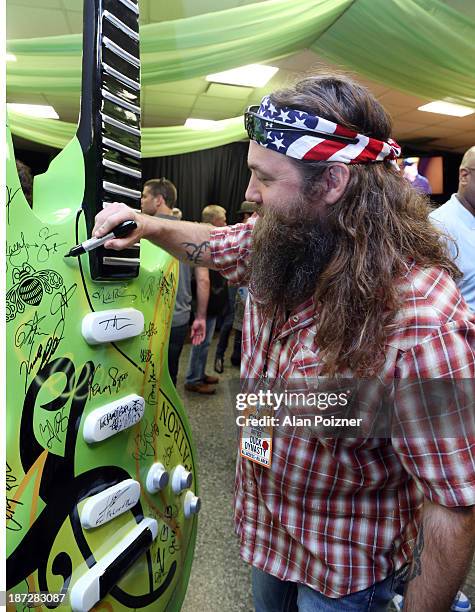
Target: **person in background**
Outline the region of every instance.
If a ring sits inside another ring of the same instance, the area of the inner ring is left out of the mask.
[[[251,216],[256,212],[258,207],[256,203],[245,200],[241,204],[240,208],[237,212],[238,218],[238,223],[246,223]]]
[[[448,241],[449,248],[456,264],[463,274],[463,278],[458,281],[458,285],[462,294],[470,308],[475,312],[475,146],[471,146],[464,154],[459,170],[459,180],[457,193],[453,194],[449,200],[430,214],[430,218],[440,226],[452,239]]]
[[[202,394],[213,394],[217,389],[213,386],[219,382],[219,378],[205,373],[209,348],[215,328],[218,315],[223,312],[226,306],[227,288],[225,279],[214,270],[210,270],[210,294],[206,317],[206,336],[202,344],[191,349],[185,385],[185,390]],[[226,227],[226,210],[218,205],[209,205],[202,210],[202,222],[215,227]]]
[[[20,182],[25,198],[32,209],[33,205],[33,201],[32,197],[33,191],[33,175],[30,167],[21,161],[16,159],[16,166]]]
[[[431,187],[429,182],[427,178],[418,172],[418,166],[419,158],[415,157],[411,157],[404,160],[402,165],[403,175],[412,185],[416,189],[417,189],[423,193],[430,194],[432,193]]]
[[[221,327],[215,355],[214,369],[218,373],[223,373],[224,369],[224,357],[228,345],[229,337],[234,326],[236,297],[238,288],[230,285],[228,287],[228,300],[226,313]],[[243,201],[237,213],[239,223],[245,223],[257,209],[257,205],[253,202]],[[235,335],[233,347],[233,354],[231,358],[231,364],[240,366],[240,352],[241,330],[235,327]],[[238,343],[239,349],[235,350]]]
[[[183,215],[182,216],[182,212],[179,208],[175,207],[172,210],[172,212],[173,216],[179,220],[181,220]]]
[[[192,300],[191,285],[191,266],[179,261],[179,277],[174,310],[170,333],[168,349],[168,365],[170,376],[176,387],[180,357],[189,327]],[[141,209],[143,213],[159,218],[178,219],[173,213],[174,207],[177,197],[177,191],[175,185],[166,178],[148,180],[144,185],[141,201]],[[209,273],[207,268],[195,267],[195,273],[197,284],[197,303],[195,316],[191,329],[191,340],[193,345],[197,345],[203,342],[206,336],[206,312],[208,303],[210,287]]]
[[[475,435],[468,405],[450,402],[450,422],[459,426],[450,438],[415,428],[427,414],[424,401],[414,403],[404,396],[404,387],[416,392],[422,380],[441,378],[450,390],[475,380],[475,319],[454,281],[461,275],[429,219],[428,197],[413,188],[393,166],[401,148],[391,138],[391,118],[368,90],[344,75],[320,74],[268,95],[244,114],[249,140],[248,165],[252,172],[245,198],[259,204],[259,214],[244,224],[218,228],[196,223],[173,223],[140,215],[125,205],[114,204],[97,214],[93,235],[100,238],[125,219],[135,219],[138,228],[126,238],[107,240],[106,248],[123,249],[145,237],[176,256],[220,271],[232,284],[249,286],[243,329],[242,381],[287,389],[295,383],[320,392],[320,385],[344,385],[349,377],[356,385],[371,377],[395,392],[400,427],[375,436],[366,435],[366,427],[340,436],[337,424],[328,431],[296,427],[277,435],[257,423],[243,427],[236,473],[234,518],[242,558],[252,566],[254,604],[257,612],[310,611],[386,611],[395,593],[405,586],[405,612],[448,611],[471,566],[475,544]],[[284,402],[283,409],[297,409],[295,402]],[[451,401],[441,398],[442,409]]]

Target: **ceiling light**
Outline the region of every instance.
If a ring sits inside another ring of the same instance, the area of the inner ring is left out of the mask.
[[[53,107],[49,105],[21,104],[22,103],[7,103],[7,107],[11,110],[20,114],[27,115],[32,117],[43,118],[59,119],[59,116]]]
[[[418,107],[418,110],[428,112],[446,115],[461,117],[467,116],[471,114],[475,113],[475,108],[472,108],[440,100],[441,101],[435,101]]]
[[[219,122],[211,120],[191,118],[188,118],[183,126],[195,130],[219,129]]]
[[[256,64],[253,64],[205,76],[207,81],[250,87],[263,87],[278,71],[277,67]]]
[[[7,53],[5,57],[6,61],[9,62],[16,62],[17,60],[17,59],[15,55],[10,53]]]

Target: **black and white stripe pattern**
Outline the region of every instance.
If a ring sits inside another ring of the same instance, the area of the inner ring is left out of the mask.
[[[138,24],[139,12],[137,0],[87,0],[84,19],[83,85],[81,107],[81,116],[78,133],[85,157],[86,173],[86,188],[83,208],[85,212],[88,232],[92,230],[95,216],[106,203],[121,201],[139,211],[142,184],[141,175],[141,134],[139,28]],[[102,247],[89,253],[91,276],[96,280],[108,280],[138,276],[141,247],[135,246],[121,252],[112,252]],[[124,265],[119,265],[122,257]]]

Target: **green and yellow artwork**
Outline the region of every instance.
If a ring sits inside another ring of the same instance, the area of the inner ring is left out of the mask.
[[[197,494],[195,454],[186,415],[167,371],[167,344],[178,279],[178,262],[153,245],[142,245],[139,277],[123,282],[91,282],[86,257],[65,259],[68,249],[87,237],[81,208],[84,174],[81,151],[76,139],[52,163],[48,172],[35,181],[33,211],[25,200],[18,178],[10,140],[7,155],[7,294],[6,298],[7,396],[7,480],[7,576],[9,593],[66,593],[66,599],[74,583],[146,516],[156,520],[159,535],[95,609],[116,610],[134,608],[180,610],[192,561],[196,529],[196,516],[184,517],[184,499],[188,489],[175,494],[170,483],[158,493],[148,494],[145,485],[148,472],[154,463],[161,463],[170,475],[179,464],[193,475],[192,493]],[[88,443],[83,438],[84,419],[94,410],[132,394],[143,397],[145,409],[141,421],[100,442]],[[133,307],[144,314],[144,328],[138,337],[92,346],[82,337],[82,320],[90,313]],[[142,490],[137,505],[97,527],[86,529],[81,526],[81,510],[88,498],[128,478],[139,482]],[[24,610],[28,606],[16,603],[16,609]]]
[[[7,608],[13,610],[65,608],[75,610],[153,610],[157,612],[180,610],[185,595],[193,557],[199,505],[195,450],[185,410],[169,375],[167,365],[168,341],[178,281],[178,261],[150,243],[140,245],[140,257],[119,260],[109,251],[108,264],[95,274],[88,255],[65,258],[70,248],[90,238],[91,220],[107,198],[136,197],[140,176],[140,150],[140,134],[139,69],[132,53],[138,50],[138,14],[130,18],[135,3],[109,0],[106,12],[99,6],[91,36],[108,31],[106,39],[89,45],[103,61],[96,89],[83,88],[83,102],[99,93],[89,117],[83,111],[78,133],[53,161],[45,174],[35,177],[32,208],[26,200],[19,181],[11,138],[7,127],[6,236],[6,345],[7,365],[6,452]],[[126,51],[109,42],[115,27]],[[119,71],[119,62],[131,62],[130,74]],[[134,273],[113,274],[116,265],[120,271],[131,265]],[[91,155],[92,145],[98,142],[97,165]],[[94,1],[87,0],[90,17],[94,19]],[[114,4],[120,5],[119,17],[110,15]],[[97,69],[94,53],[88,60]]]

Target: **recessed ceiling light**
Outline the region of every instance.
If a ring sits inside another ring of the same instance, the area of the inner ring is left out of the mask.
[[[196,130],[215,129],[215,130],[220,128],[219,122],[212,120],[200,119],[192,118],[188,118],[183,126],[191,129]]]
[[[207,75],[205,80],[213,82],[250,87],[263,87],[278,71],[277,67],[256,64],[252,64],[218,73]]]
[[[461,117],[467,116],[471,114],[475,113],[475,108],[472,108],[440,100],[441,101],[435,101],[418,107],[418,110],[428,112],[446,115]]]
[[[5,57],[6,61],[9,62],[16,62],[17,60],[17,59],[15,55],[10,53],[7,53]]]
[[[49,105],[21,104],[23,103],[7,103],[7,107],[11,110],[20,114],[34,117],[43,118],[59,119],[59,116],[53,107]]]

